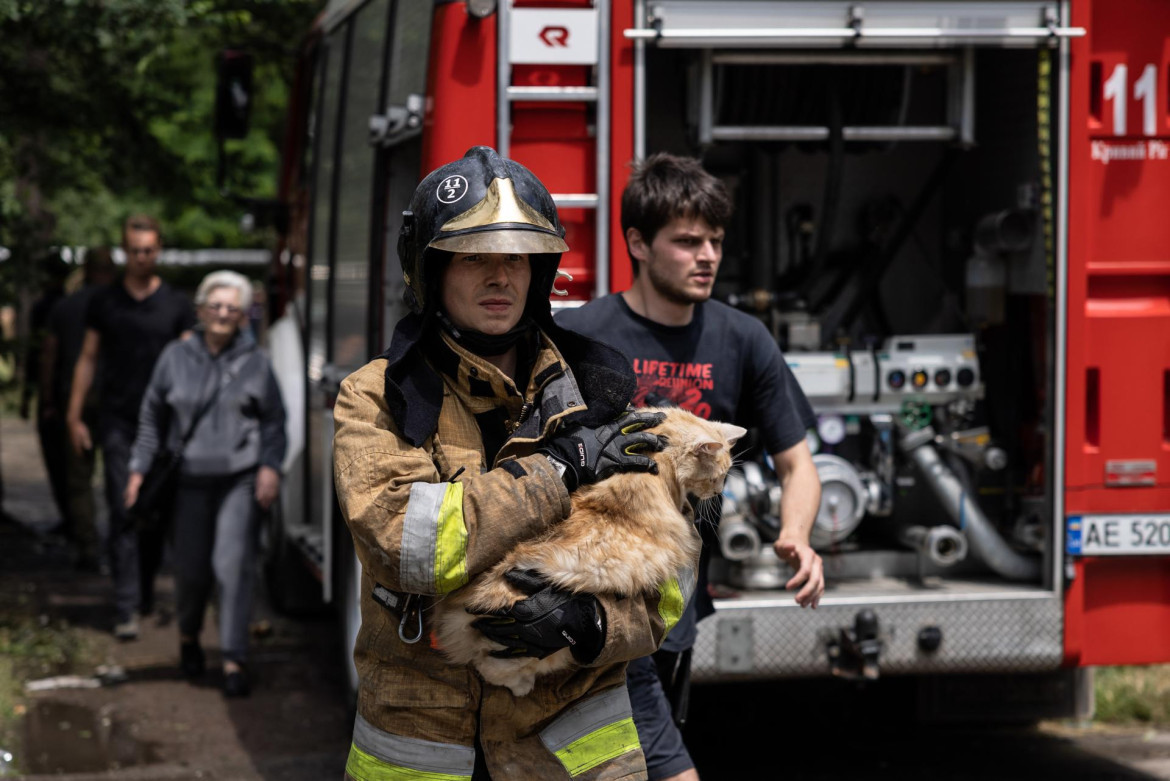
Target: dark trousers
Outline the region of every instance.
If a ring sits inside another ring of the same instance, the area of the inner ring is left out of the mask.
[[[221,652],[224,659],[242,663],[246,660],[249,625],[257,567],[259,520],[255,498],[255,469],[238,474],[216,477],[180,477],[174,517],[174,567],[177,591],[177,611],[180,634],[187,637],[198,637],[213,586],[218,585],[219,594],[218,607]]]
[[[627,669],[627,685],[633,711],[633,719],[646,760],[648,776],[651,781],[672,777],[695,766],[685,746],[681,732],[674,720],[671,704],[663,687],[658,668],[652,656],[632,660]]]
[[[72,535],[73,525],[68,500],[67,488],[66,453],[68,449],[65,422],[60,416],[41,417],[38,410],[37,427],[39,441],[52,495],[62,521],[61,530],[67,534]]]
[[[96,508],[94,498],[93,483],[97,446],[79,455],[72,449],[67,428],[62,433],[64,449],[66,503],[68,508],[69,534],[81,561],[96,563],[100,549],[99,534],[96,523]],[[97,430],[95,418],[92,410],[87,409],[83,414],[83,419],[93,432]]]
[[[108,549],[114,588],[114,599],[118,622],[127,621],[135,613],[149,613],[153,608],[154,579],[161,564],[165,537],[161,528],[141,533],[128,522],[123,497],[129,474],[128,466],[137,423],[113,418],[102,420],[100,437],[103,454],[105,493],[109,511]]]

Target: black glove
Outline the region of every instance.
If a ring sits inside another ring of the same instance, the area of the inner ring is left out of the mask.
[[[618,471],[639,471],[657,473],[657,464],[643,453],[662,450],[665,445],[657,435],[643,431],[662,422],[666,416],[662,413],[652,413],[628,411],[615,421],[596,428],[579,427],[554,437],[538,450],[566,466],[561,476],[570,492],[582,485],[595,483]]]
[[[648,391],[643,400],[641,406],[650,407],[678,407],[677,403],[671,399],[652,391]]]
[[[553,587],[534,570],[510,570],[505,575],[507,581],[530,596],[505,609],[477,618],[471,625],[491,641],[503,645],[504,649],[491,652],[492,657],[503,658],[526,657],[543,658],[567,646],[579,664],[587,664],[597,658],[604,646],[605,632],[604,613],[593,594],[579,594]]]

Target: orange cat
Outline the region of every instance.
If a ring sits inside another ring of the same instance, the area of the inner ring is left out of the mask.
[[[686,512],[689,494],[705,499],[720,495],[731,462],[731,447],[746,431],[735,425],[705,421],[679,408],[648,409],[666,413],[665,420],[650,431],[666,438],[665,450],[651,455],[658,464],[658,475],[634,472],[617,474],[596,484],[582,487],[573,494],[570,516],[541,535],[521,544],[498,564],[435,606],[437,642],[453,664],[473,664],[487,682],[507,687],[518,696],[525,696],[533,687],[536,676],[568,668],[575,662],[567,648],[544,658],[491,658],[490,652],[501,648],[470,626],[476,615],[507,608],[526,596],[503,578],[509,569],[535,570],[553,585],[571,591],[594,594],[654,595],[670,578],[678,578],[688,593],[693,588],[700,547],[699,535]]]

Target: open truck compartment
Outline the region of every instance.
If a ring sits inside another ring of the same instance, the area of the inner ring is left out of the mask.
[[[1062,659],[1062,607],[1055,583],[1057,525],[1054,505],[1057,259],[1059,69],[1055,35],[1041,35],[1052,9],[1041,4],[917,3],[918,16],[902,18],[911,4],[868,4],[863,17],[870,30],[900,26],[939,33],[835,40],[827,17],[849,18],[846,4],[730,3],[716,11],[695,2],[649,3],[648,17],[661,35],[644,54],[645,148],[696,155],[731,188],[736,204],[715,296],[759,317],[770,328],[819,418],[809,439],[824,489],[812,541],[824,559],[828,588],[818,611],[801,611],[782,587],[792,573],[770,551],[777,534],[780,487],[759,452],[734,470],[727,483],[709,571],[717,596],[717,614],[704,623],[695,652],[695,679],[826,674],[872,678],[881,672],[1052,670]],[[801,29],[825,33],[810,46]]]

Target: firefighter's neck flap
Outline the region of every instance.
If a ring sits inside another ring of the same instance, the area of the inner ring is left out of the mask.
[[[535,332],[536,324],[532,318],[526,315],[511,329],[501,334],[490,334],[470,329],[457,327],[441,308],[437,312],[437,318],[443,330],[459,345],[475,355],[486,358],[502,355]]]

